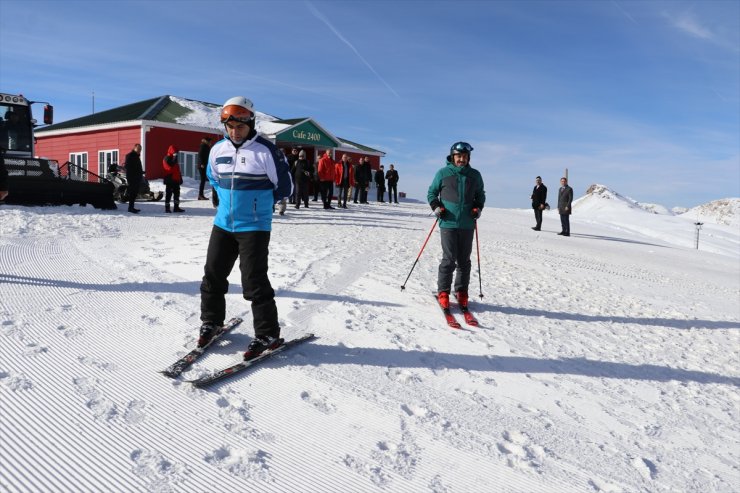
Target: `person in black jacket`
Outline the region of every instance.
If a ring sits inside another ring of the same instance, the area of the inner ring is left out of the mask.
[[[533,189],[531,196],[532,204],[536,220],[536,226],[532,227],[533,230],[540,231],[542,222],[543,212],[546,208],[547,192],[547,187],[543,184],[540,176],[536,176],[536,184]]]
[[[305,150],[301,149],[295,162],[294,178],[295,192],[295,208],[299,209],[302,200],[304,202],[304,206],[308,209],[308,194],[309,184],[313,171],[313,166],[307,161]]]
[[[201,142],[198,154],[198,170],[200,174],[200,180],[198,200],[207,200],[204,194],[205,185],[207,180],[206,172],[207,168],[211,145],[211,138],[207,136],[201,140]]]
[[[386,181],[387,179],[388,185],[389,203],[394,203],[398,204],[397,193],[397,185],[399,178],[398,172],[394,169],[394,165],[392,163],[389,169],[385,176]]]
[[[360,158],[355,174],[355,186],[354,203],[358,203],[358,197],[360,204],[367,204],[367,193],[369,184],[372,179],[372,171],[369,159],[366,155],[364,158]]]
[[[377,202],[384,203],[385,183],[385,178],[384,169],[383,165],[380,165],[379,169],[375,172],[374,179],[377,189]]]
[[[135,202],[138,195],[143,175],[142,163],[140,157],[142,146],[137,143],[134,146],[131,152],[126,155],[124,165],[126,172],[126,177],[128,185],[128,195],[129,199],[128,212],[137,214],[141,211],[135,208]]]

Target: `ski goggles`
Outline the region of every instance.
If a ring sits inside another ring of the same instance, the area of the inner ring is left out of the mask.
[[[454,144],[453,144],[451,148],[451,154],[465,153],[470,154],[473,149],[471,145],[466,142],[458,142]]]

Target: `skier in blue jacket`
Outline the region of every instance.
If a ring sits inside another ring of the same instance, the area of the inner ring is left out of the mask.
[[[251,303],[255,336],[244,355],[245,359],[253,357],[268,349],[273,349],[282,344],[274,295],[268,276],[268,255],[274,203],[291,195],[293,187],[288,165],[282,152],[271,142],[258,134],[255,129],[255,114],[252,101],[240,96],[226,100],[221,113],[221,121],[224,125],[226,136],[211,148],[207,168],[207,176],[213,188],[213,202],[217,209],[209,242],[201,288],[201,325],[198,346],[206,345],[222,326],[225,318],[225,295],[228,290],[228,277],[239,257],[243,297]]]

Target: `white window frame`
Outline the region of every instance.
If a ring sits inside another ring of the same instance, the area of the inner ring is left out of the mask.
[[[88,152],[83,152],[69,153],[69,161],[76,166],[74,167],[68,167],[68,171],[72,178],[87,182],[88,176],[88,169],[89,163],[88,156]],[[82,170],[78,169],[82,167]]]
[[[197,161],[198,159],[198,152],[193,152],[179,151],[178,156],[178,163],[180,164],[181,172],[183,177],[195,178],[199,179],[199,174]]]
[[[108,169],[111,164],[119,165],[119,158],[120,154],[118,149],[112,149],[108,150],[98,150],[98,176],[105,177],[108,173]]]

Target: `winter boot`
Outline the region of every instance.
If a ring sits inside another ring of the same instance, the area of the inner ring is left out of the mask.
[[[440,291],[437,296],[438,302],[443,309],[449,309],[449,293],[445,291]]]
[[[255,337],[249,345],[247,350],[244,354],[244,358],[245,360],[253,358],[268,350],[272,350],[280,346],[284,341],[282,338],[269,336],[258,336],[260,337]]]
[[[207,197],[206,197],[202,194],[200,195],[199,195],[197,200],[208,200]]]
[[[169,204],[165,204],[165,213],[170,213],[172,212],[170,208],[170,205]]]
[[[218,327],[217,325],[211,322],[206,321],[201,325],[199,334],[198,347],[202,347],[209,343],[217,331]]]
[[[461,308],[467,308],[468,304],[468,292],[466,291],[461,290],[456,292],[456,298],[458,303]]]
[[[178,203],[178,205],[175,205],[174,210],[174,212],[178,213],[182,213],[186,211],[185,210],[180,208]]]

